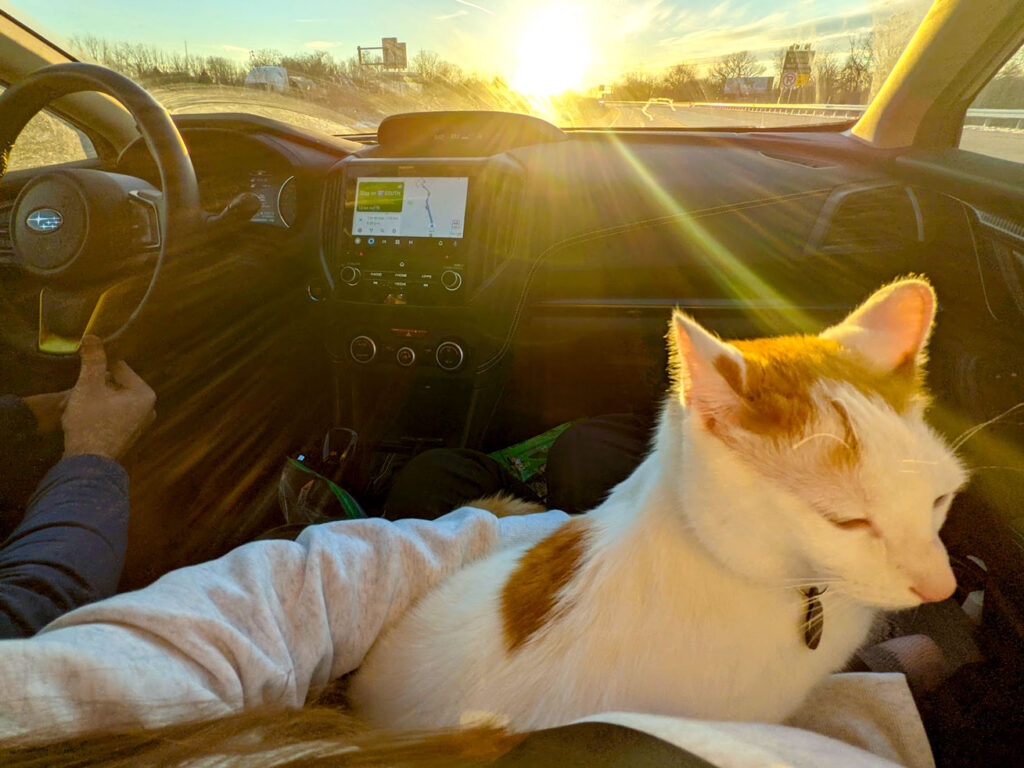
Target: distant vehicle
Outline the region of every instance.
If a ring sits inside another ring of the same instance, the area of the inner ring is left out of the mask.
[[[291,88],[305,94],[312,94],[322,90],[315,81],[307,77],[292,75],[288,77],[288,81]]]
[[[257,66],[252,68],[246,76],[245,83],[246,87],[257,87],[282,93],[289,90],[289,78],[286,68],[281,66]]]

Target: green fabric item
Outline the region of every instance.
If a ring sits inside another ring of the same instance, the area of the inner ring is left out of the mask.
[[[543,474],[546,468],[548,451],[558,436],[577,421],[571,421],[559,425],[527,440],[506,448],[490,453],[489,456],[500,463],[513,475],[523,482],[528,483],[539,475]]]
[[[294,466],[304,473],[311,475],[325,482],[332,493],[337,499],[345,513],[347,519],[360,519],[365,517],[358,503],[348,492],[329,479],[293,458],[288,456],[288,461]]]

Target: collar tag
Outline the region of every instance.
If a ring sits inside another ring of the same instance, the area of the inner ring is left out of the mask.
[[[823,631],[823,608],[820,597],[828,587],[818,589],[817,585],[799,590],[805,601],[805,605],[802,625],[803,631],[804,643],[810,650],[814,650],[819,646]]]

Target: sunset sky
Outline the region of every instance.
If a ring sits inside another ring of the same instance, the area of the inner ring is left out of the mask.
[[[89,34],[115,41],[139,42],[182,51],[187,40],[189,53],[246,59],[249,49],[275,48],[286,53],[323,49],[342,59],[355,55],[357,45],[379,45],[380,36],[393,36],[407,42],[410,56],[419,49],[429,49],[465,68],[533,84],[553,72],[565,87],[580,87],[610,80],[626,70],[660,68],[676,62],[708,60],[737,49],[749,49],[767,58],[769,52],[794,42],[813,42],[818,47],[842,47],[850,35],[869,30],[874,22],[908,6],[919,19],[928,3],[916,0],[596,0],[590,2],[517,0],[393,0],[173,0],[0,0],[0,4],[61,37]]]

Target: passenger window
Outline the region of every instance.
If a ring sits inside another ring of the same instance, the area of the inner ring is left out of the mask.
[[[31,120],[18,137],[12,149],[8,170],[13,171],[40,167],[98,157],[94,146],[86,134],[48,112],[42,111]]]
[[[997,158],[1024,164],[1024,48],[1020,48],[980,92],[967,112],[959,147],[963,149]]]

